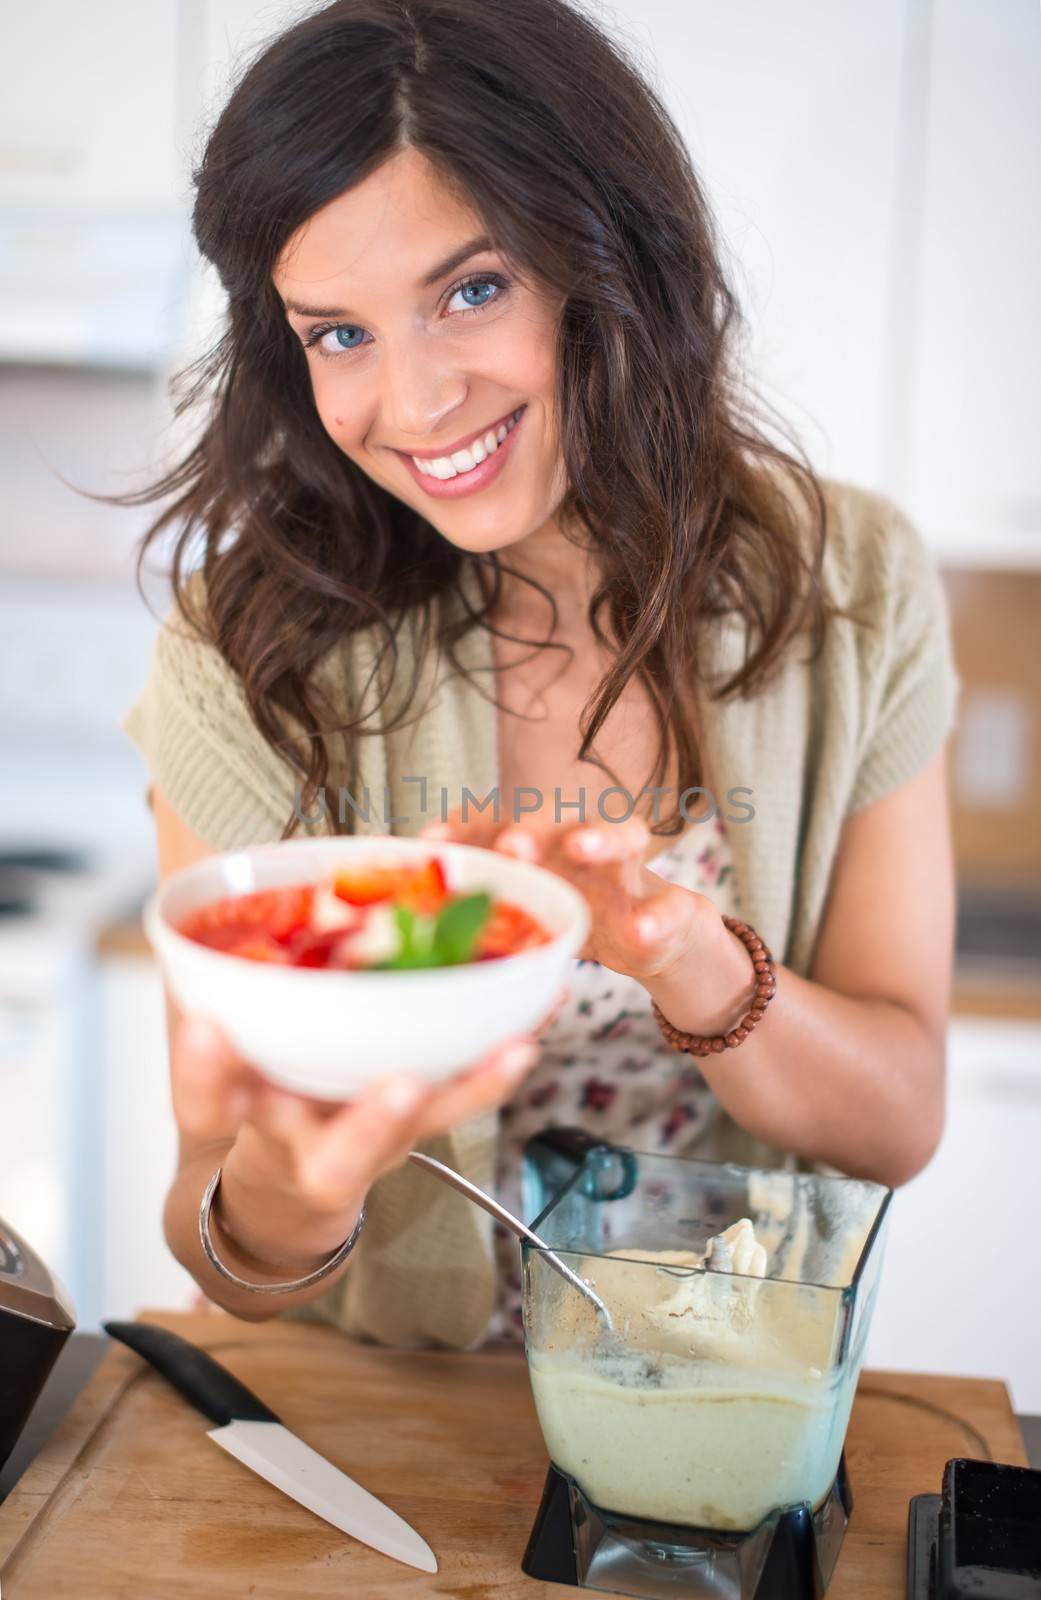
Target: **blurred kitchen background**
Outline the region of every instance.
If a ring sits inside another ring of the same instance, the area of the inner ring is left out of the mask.
[[[951,1029],[949,1122],[942,1150],[925,1174],[898,1194],[869,1361],[876,1366],[991,1375],[1009,1380],[1017,1410],[1041,1411],[1039,1192],[1033,1169],[1041,1160],[1041,445],[1041,12],[1034,0],[655,0],[618,0],[596,13],[628,40],[678,120],[717,209],[749,323],[747,356],[765,394],[801,432],[819,469],[890,493],[912,514],[943,566],[964,693],[951,759],[960,889],[957,983]],[[75,492],[131,489],[176,448],[168,381],[219,325],[221,296],[196,259],[188,231],[191,162],[242,53],[308,7],[226,0],[39,1],[5,11],[0,86],[0,1212],[53,1264],[73,1295],[82,1329],[146,1306],[187,1304],[195,1290],[162,1241],[161,1210],[175,1161],[160,983],[136,917],[156,870],[144,765],[116,724],[143,684],[156,623],[134,588],[134,554],[147,514],[101,506]],[[165,611],[167,588],[155,569],[146,582],[155,613]]]

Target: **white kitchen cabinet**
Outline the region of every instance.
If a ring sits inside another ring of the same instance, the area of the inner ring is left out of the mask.
[[[4,7],[4,48],[0,55],[0,136],[4,148],[0,169],[0,200],[5,205],[41,210],[169,211],[189,189],[187,129],[181,111],[190,65],[185,49],[195,6],[174,0],[105,0],[104,5],[75,5],[66,0],[35,0],[33,5]]]
[[[161,365],[179,336],[181,306],[191,252],[187,232],[194,111],[193,25],[199,0],[106,0],[102,6],[76,5],[67,0],[39,0],[32,6],[4,8],[4,48],[0,55],[0,356],[4,363],[151,372]]]
[[[612,8],[626,35],[638,44],[682,132],[717,216],[749,327],[747,365],[753,384],[790,419],[820,469],[872,485],[884,471],[885,424],[892,380],[889,358],[890,285],[898,221],[896,190],[900,170],[905,60],[910,0],[880,0],[869,7],[833,4],[833,0],[787,0],[781,7],[766,0],[628,0]]]
[[[882,1368],[998,1378],[1008,1382],[1017,1411],[1041,1413],[1041,1251],[1038,1244],[1041,1219],[1041,1024],[956,1017],[950,1026],[948,1057],[949,1088],[947,1124],[940,1150],[923,1173],[895,1193],[877,1308],[868,1344],[867,1364]]]
[[[102,1316],[128,1320],[144,1307],[189,1308],[199,1288],[171,1253],[162,1232],[162,1208],[177,1165],[177,1131],[170,1102],[163,988],[153,960],[129,954],[106,956],[101,965],[101,1025],[104,1095],[100,1273]]]
[[[155,374],[55,366],[9,367],[0,362],[0,477],[4,490],[0,513],[0,570],[6,596],[21,588],[20,579],[46,578],[48,586],[37,591],[36,610],[46,621],[53,595],[53,629],[64,628],[69,611],[90,612],[94,589],[75,588],[68,581],[88,577],[106,591],[115,579],[142,629],[149,618],[130,582],[139,540],[158,512],[156,506],[116,508],[89,498],[69,485],[82,486],[94,494],[117,494],[145,484],[152,462],[158,475],[158,446],[170,408]],[[3,649],[4,674],[0,675],[0,719],[30,720],[59,713],[76,699],[74,716],[89,715],[97,725],[95,660],[105,624],[99,617],[92,651],[88,641],[86,669],[64,650],[44,668],[44,676],[57,680],[51,703],[43,702],[17,669],[12,673],[9,647]],[[119,685],[120,709],[128,703],[127,673],[143,672],[147,656],[143,649],[136,662],[122,651],[108,689]],[[0,304],[0,350],[10,349],[8,335],[22,314]],[[31,652],[42,667],[44,652],[60,642],[36,635],[22,652],[24,663]],[[165,613],[167,589],[151,581],[158,616]]]
[[[800,0],[778,7],[756,0],[720,6],[709,0],[629,0],[613,9],[634,39],[653,54],[659,80],[716,207],[750,322],[749,366],[753,379],[802,435],[817,468],[890,493],[906,507],[939,557],[952,565],[1041,565],[1041,403],[1035,378],[1041,358],[1041,12],[1036,0],[890,0],[868,7]]]
[[[77,1119],[71,1107],[62,1064],[79,1042],[69,1025],[72,1012],[64,1003],[71,995],[82,1006],[88,991],[82,967],[74,958],[56,961],[52,974],[27,974],[11,964],[9,942],[0,965],[0,1218],[14,1228],[59,1277],[76,1304],[90,1288],[89,1236],[74,1237],[67,1188],[73,1168],[82,1172],[81,1149],[75,1139]],[[89,1051],[77,1050],[75,1059],[81,1081],[90,1077]]]
[[[913,270],[905,286],[912,299],[905,318],[910,339],[905,368],[911,391],[896,484],[917,521],[952,564],[1041,566],[1041,400],[1036,377],[1041,361],[1041,13],[1037,0],[933,0],[922,112],[924,138],[919,212],[903,219],[912,236]]]

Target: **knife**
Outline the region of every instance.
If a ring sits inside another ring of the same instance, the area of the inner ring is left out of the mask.
[[[105,1331],[144,1358],[218,1427],[208,1431],[208,1437],[257,1474],[325,1520],[383,1554],[428,1573],[438,1572],[438,1562],[431,1548],[405,1520],[289,1431],[271,1410],[214,1358],[182,1337],[151,1323],[110,1321],[102,1324]]]

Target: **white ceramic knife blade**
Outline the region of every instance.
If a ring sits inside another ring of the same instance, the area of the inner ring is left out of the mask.
[[[234,1420],[223,1427],[208,1430],[208,1437],[245,1465],[323,1519],[384,1554],[429,1573],[438,1572],[437,1560],[431,1548],[405,1520],[278,1422]]]
[[[162,1326],[149,1323],[106,1321],[103,1329],[148,1361],[216,1426],[207,1435],[252,1471],[329,1523],[383,1554],[429,1573],[439,1571],[433,1550],[406,1521],[286,1428],[275,1412],[205,1350]]]

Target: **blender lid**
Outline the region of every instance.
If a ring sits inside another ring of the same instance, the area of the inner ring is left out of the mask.
[[[75,1314],[67,1291],[56,1276],[12,1227],[0,1218],[0,1320],[6,1317],[24,1319],[66,1332],[75,1328]]]

